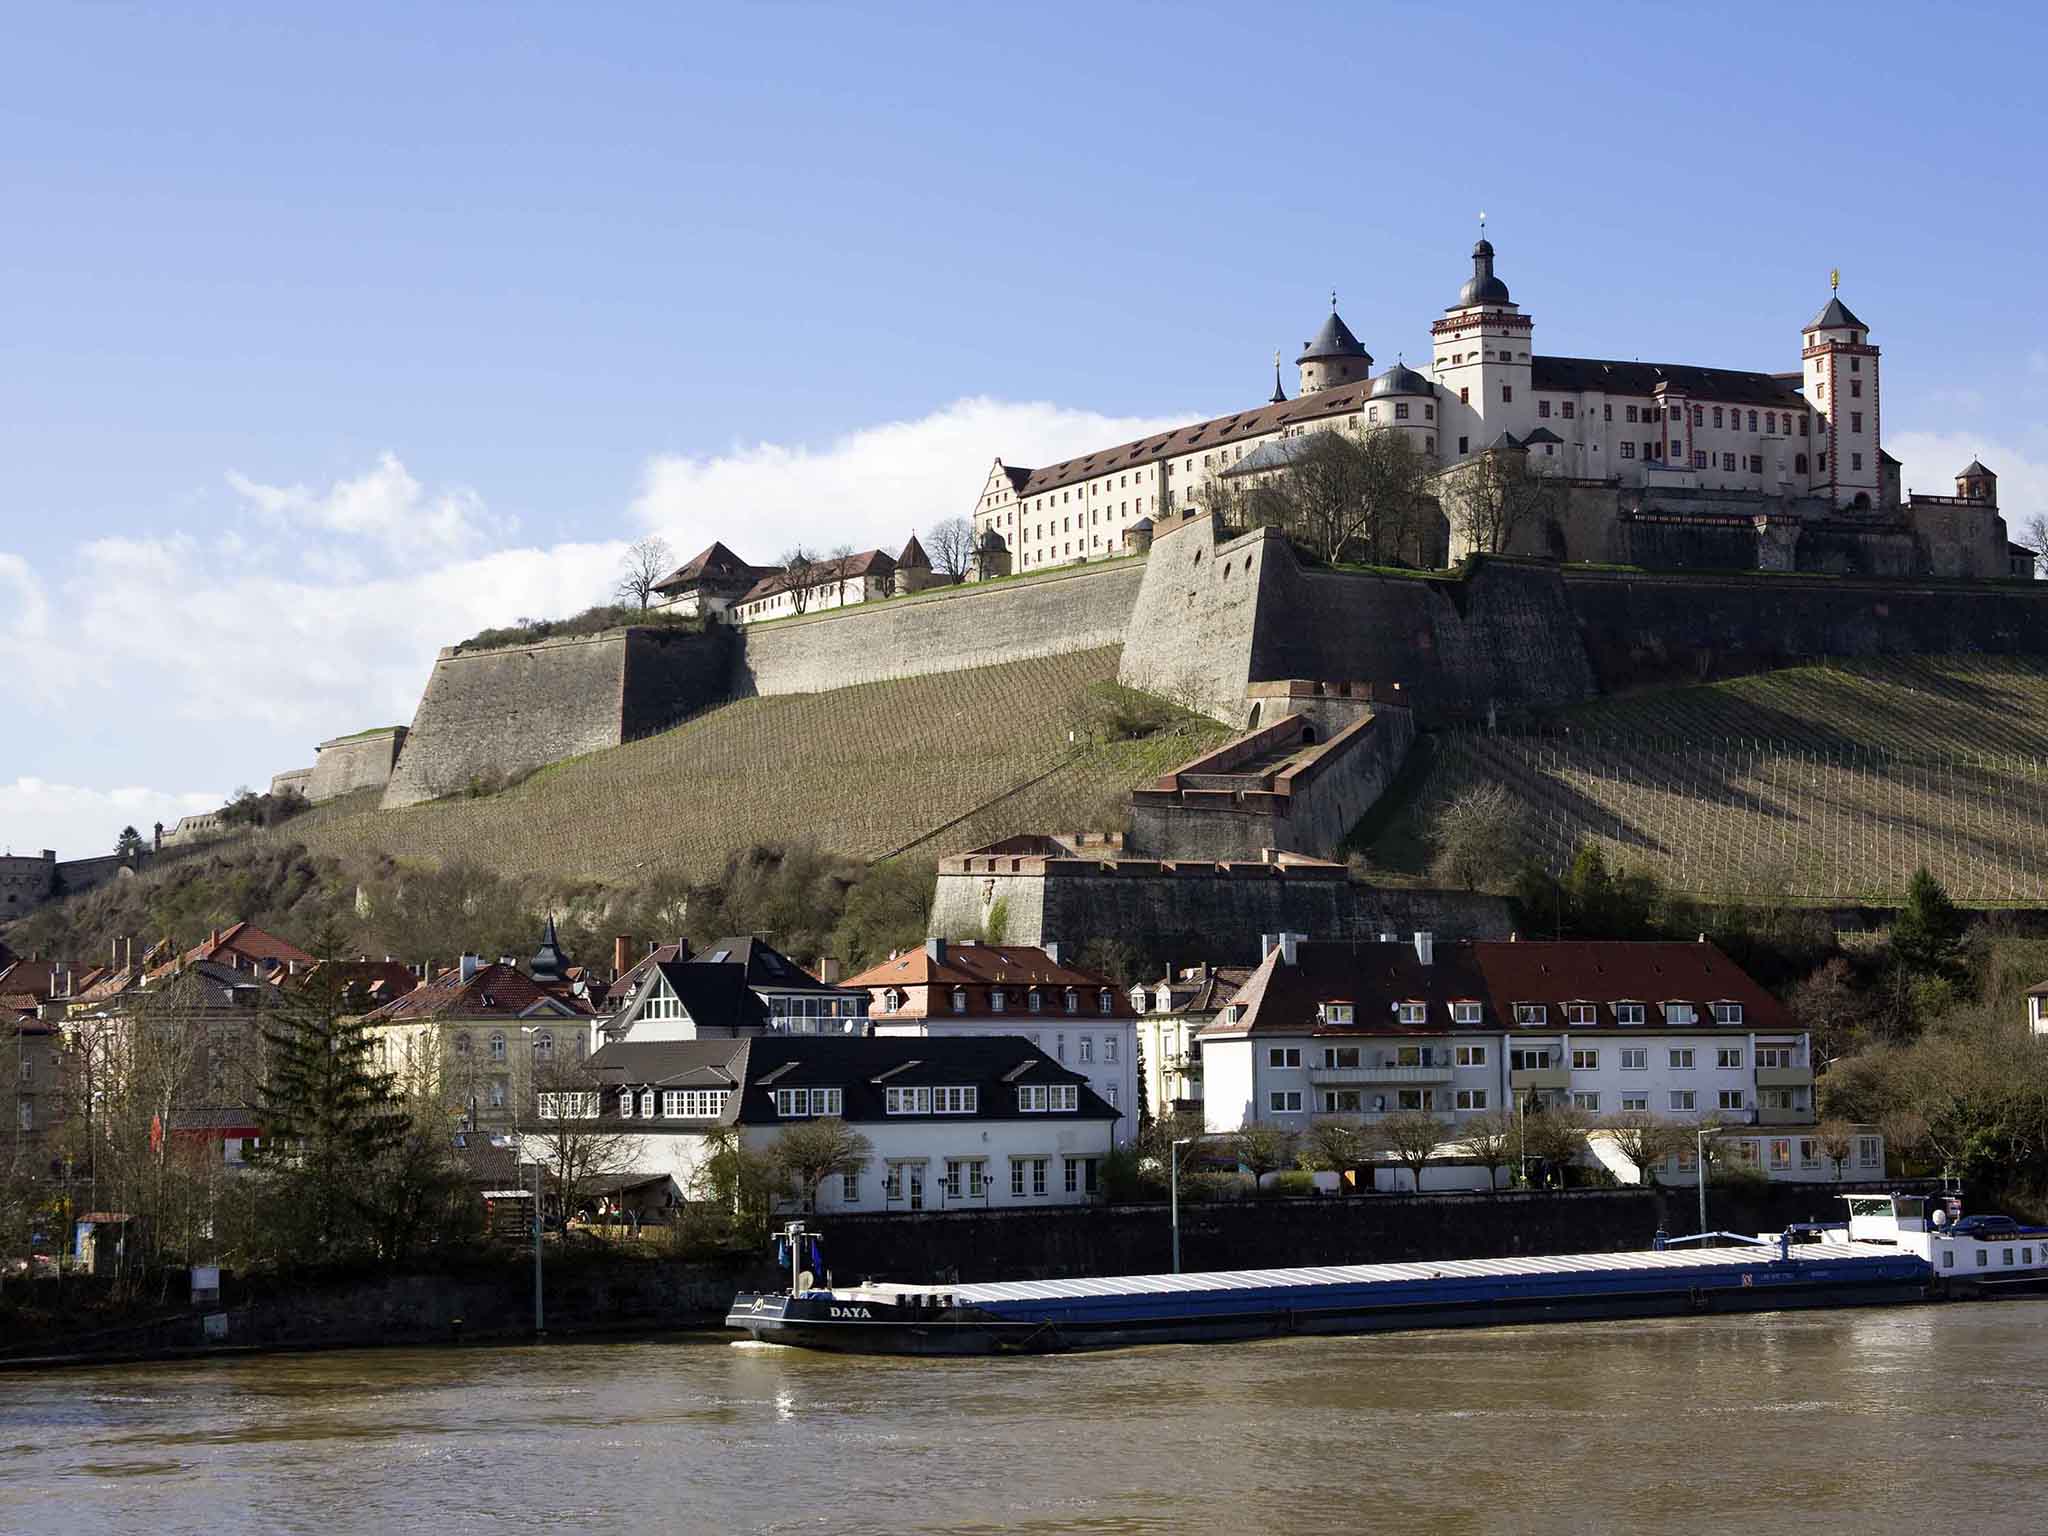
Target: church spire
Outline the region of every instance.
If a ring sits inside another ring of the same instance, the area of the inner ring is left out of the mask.
[[[1287,399],[1282,383],[1281,371],[1282,355],[1278,348],[1274,355],[1274,373],[1275,377],[1274,390],[1269,402],[1273,404],[1285,403]]]

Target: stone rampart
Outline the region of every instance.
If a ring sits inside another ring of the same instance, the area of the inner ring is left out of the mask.
[[[1078,947],[1101,934],[1124,938],[1149,955],[1194,954],[1219,964],[1256,964],[1260,934],[1290,930],[1317,938],[1370,939],[1387,932],[1431,931],[1444,938],[1506,938],[1513,930],[1507,907],[1499,898],[1456,892],[1374,887],[1335,865],[1145,860],[988,859],[978,856],[945,860],[937,877],[931,931],[954,939],[988,931],[1000,903],[1000,942],[1036,945],[1051,941]]]
[[[740,629],[729,688],[734,697],[812,692],[1122,644],[1145,571],[1143,562],[1131,561],[959,589],[945,593],[849,607]]]
[[[407,735],[406,727],[394,726],[360,733],[320,743],[310,776],[302,791],[311,802],[319,803],[372,787],[381,790],[388,784]]]
[[[273,775],[269,785],[269,794],[274,797],[290,792],[306,796],[314,773],[313,767],[305,767],[281,772]]]

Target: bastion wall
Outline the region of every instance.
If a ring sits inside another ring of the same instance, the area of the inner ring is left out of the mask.
[[[313,803],[328,801],[359,790],[387,787],[407,734],[406,727],[396,726],[327,741],[319,744],[315,763],[301,792]]]

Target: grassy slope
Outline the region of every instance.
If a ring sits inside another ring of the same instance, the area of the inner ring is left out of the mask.
[[[404,858],[444,861],[457,856],[507,874],[617,880],[665,866],[701,879],[716,872],[728,850],[754,843],[808,838],[826,850],[873,858],[910,846],[925,854],[956,850],[1019,830],[1059,830],[1095,818],[1121,792],[1220,739],[1223,728],[1195,720],[1142,741],[1073,746],[1068,741],[1090,684],[1116,675],[1117,651],[1107,649],[820,693],[737,701],[661,735],[552,766],[499,795],[382,812],[358,803],[320,809],[290,825],[317,852],[387,851]]]
[[[1921,657],[1877,659],[1796,668],[1710,685],[1602,699],[1568,712],[1557,722],[1568,734],[1447,738],[1409,806],[1382,827],[1369,854],[1384,869],[1419,873],[1427,857],[1422,835],[1436,806],[1474,779],[1496,778],[1522,798],[1539,855],[1555,865],[1584,837],[1601,841],[1612,859],[1651,870],[1672,887],[1709,895],[1778,894],[1821,900],[1894,900],[1917,865],[1924,863],[1962,900],[2037,904],[2048,897],[2048,666],[2033,658]]]

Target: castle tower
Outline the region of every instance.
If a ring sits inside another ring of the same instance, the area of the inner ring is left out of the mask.
[[[1373,359],[1336,312],[1336,297],[1333,291],[1331,312],[1313,340],[1306,343],[1297,361],[1300,370],[1299,394],[1304,396],[1323,389],[1363,380],[1370,375]]]
[[[1956,494],[1959,499],[1981,503],[1993,507],[1997,507],[1997,476],[1978,460],[1974,460],[1956,476]]]
[[[1815,414],[1813,492],[1839,508],[1873,508],[1881,505],[1879,349],[1869,342],[1867,327],[1833,295],[1827,305],[1803,330],[1803,395]]]
[[[1533,323],[1512,300],[1507,286],[1494,272],[1494,247],[1483,235],[1472,250],[1473,273],[1442,317],[1432,325],[1433,375],[1442,392],[1440,454],[1449,463],[1479,451],[1505,431],[1524,436],[1536,416],[1530,388]]]
[[[1421,374],[1399,363],[1374,379],[1367,397],[1367,428],[1383,427],[1402,432],[1417,452],[1434,462],[1439,452],[1438,387]]]

